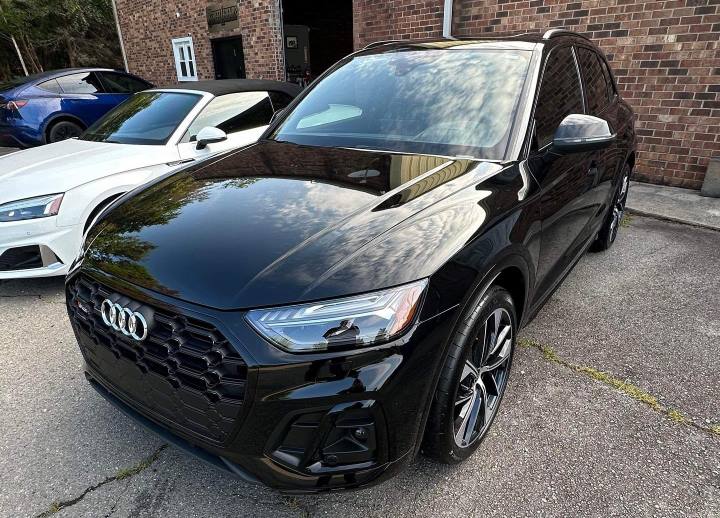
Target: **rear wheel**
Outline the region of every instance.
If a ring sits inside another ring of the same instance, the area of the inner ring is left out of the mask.
[[[515,308],[510,294],[501,287],[493,286],[480,296],[467,312],[453,338],[437,388],[424,440],[424,453],[440,462],[457,463],[467,458],[476,450],[488,431],[496,415],[508,381],[514,349],[517,326]]]
[[[609,249],[615,241],[624,213],[628,195],[631,170],[629,164],[625,163],[623,170],[621,180],[612,205],[604,223],[596,239],[591,248],[592,251],[603,251]]]
[[[60,141],[79,136],[82,134],[83,130],[78,124],[68,121],[59,121],[51,127],[48,133],[48,142],[51,143]]]

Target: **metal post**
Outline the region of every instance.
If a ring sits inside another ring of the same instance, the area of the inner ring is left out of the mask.
[[[28,76],[29,74],[19,48],[15,39],[14,36],[11,36],[11,40],[14,46],[21,64],[24,72],[25,76]]]
[[[112,5],[115,22],[123,61],[125,72],[129,72],[128,62],[125,50],[123,38],[117,11],[116,0],[112,0]]]
[[[443,29],[442,34],[444,38],[452,38],[452,27],[453,5],[453,0],[444,0],[443,23]]]

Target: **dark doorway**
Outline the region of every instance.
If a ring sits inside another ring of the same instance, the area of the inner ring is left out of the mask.
[[[340,59],[353,51],[353,35],[352,0],[317,0],[310,2],[299,0],[282,0],[284,26],[286,70],[288,80],[304,84],[315,78]]]
[[[245,65],[242,41],[242,37],[230,37],[232,38],[215,39],[211,40],[213,57],[215,72],[215,79],[245,78]]]

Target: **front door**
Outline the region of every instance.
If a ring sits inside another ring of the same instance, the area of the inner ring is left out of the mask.
[[[215,71],[215,79],[245,78],[245,66],[242,39],[242,36],[224,39],[212,40],[212,48]]]
[[[586,244],[593,219],[593,205],[588,197],[588,192],[593,188],[597,173],[591,165],[591,153],[576,153],[562,156],[548,155],[547,150],[552,143],[554,134],[560,123],[569,114],[584,114],[584,108],[580,78],[571,46],[553,49],[548,57],[537,102],[534,119],[535,123],[534,149],[529,160],[531,171],[541,187],[542,236],[537,270],[538,296],[552,289]]]

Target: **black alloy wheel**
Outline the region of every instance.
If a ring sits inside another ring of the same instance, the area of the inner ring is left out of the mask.
[[[425,436],[424,452],[437,460],[447,463],[455,463],[470,457],[487,433],[496,415],[508,382],[516,338],[517,326],[514,306],[511,295],[501,287],[493,286],[483,294],[461,322],[450,345],[450,350],[439,381]]]
[[[80,136],[84,130],[79,125],[69,121],[60,121],[52,126],[49,132],[48,138],[48,142],[52,143]]]
[[[609,249],[615,241],[623,218],[629,190],[629,186],[631,171],[629,164],[626,163],[623,168],[620,185],[619,185],[612,205],[608,214],[605,222],[591,248],[592,251],[603,251]]]

